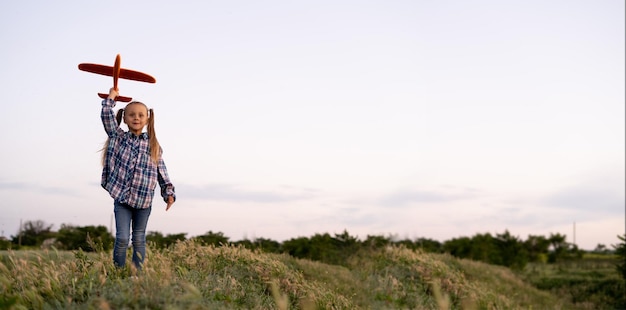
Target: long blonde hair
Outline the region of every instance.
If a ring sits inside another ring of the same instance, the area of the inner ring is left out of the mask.
[[[153,109],[149,109],[144,103],[137,101],[133,101],[128,103],[126,107],[132,104],[140,104],[144,106],[148,112],[148,121],[147,128],[149,140],[150,156],[153,162],[157,165],[161,155],[162,151],[159,143],[156,137],[154,126],[154,113]],[[102,163],[104,166],[107,150],[110,142],[110,138],[107,139],[102,150]],[[124,114],[124,108],[122,108],[117,111],[116,116],[117,125],[119,126],[121,124]]]

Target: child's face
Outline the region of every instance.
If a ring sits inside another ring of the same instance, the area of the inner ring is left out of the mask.
[[[148,121],[148,113],[147,109],[144,105],[140,104],[128,104],[124,110],[124,123],[128,125],[129,131],[137,135],[141,134]]]

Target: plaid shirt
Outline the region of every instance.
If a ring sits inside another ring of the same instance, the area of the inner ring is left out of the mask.
[[[160,158],[157,166],[150,157],[149,138],[146,132],[138,136],[130,132],[125,132],[117,123],[113,110],[116,102],[106,98],[102,103],[101,119],[110,140],[106,151],[101,183],[102,187],[108,191],[112,198],[121,203],[127,204],[138,209],[151,208],[155,188],[158,181],[161,189],[161,195],[166,203],[168,195],[175,197],[174,187],[170,181],[164,161]]]

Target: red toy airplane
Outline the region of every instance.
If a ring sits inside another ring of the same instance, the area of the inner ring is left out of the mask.
[[[117,86],[118,78],[126,79],[144,82],[152,83],[156,82],[155,78],[147,74],[129,69],[120,68],[121,59],[119,54],[115,58],[115,63],[113,67],[103,65],[87,63],[82,63],[78,65],[79,70],[113,77],[113,87],[117,90]],[[114,99],[117,101],[128,102],[133,99],[129,97],[118,96]],[[98,93],[99,97],[104,99],[108,98],[108,94]]]

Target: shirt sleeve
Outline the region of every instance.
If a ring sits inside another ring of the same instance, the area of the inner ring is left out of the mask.
[[[167,199],[171,195],[176,201],[175,189],[168,175],[167,169],[164,162],[162,158],[160,158],[158,164],[157,172],[158,176],[158,182],[161,189],[161,195],[166,203]]]
[[[115,101],[111,99],[106,99],[102,101],[101,117],[103,124],[104,128],[106,132],[109,137],[113,137],[117,135],[123,134],[123,130],[120,128],[118,123],[117,123],[113,109],[115,106]]]

